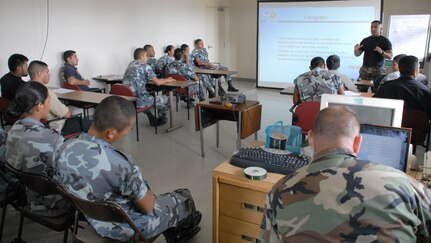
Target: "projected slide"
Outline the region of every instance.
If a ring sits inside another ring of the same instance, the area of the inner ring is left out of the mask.
[[[358,43],[364,38],[370,36],[370,22],[376,19],[380,19],[380,0],[363,0],[359,1],[339,1],[317,2],[259,2],[258,45],[258,86],[284,88],[293,84],[293,80],[300,74],[309,70],[309,64],[311,59],[316,56],[320,56],[326,59],[329,55],[336,54],[341,58],[341,66],[339,71],[355,79],[359,76],[358,71],[362,64],[363,56],[355,57],[353,53],[354,45]]]

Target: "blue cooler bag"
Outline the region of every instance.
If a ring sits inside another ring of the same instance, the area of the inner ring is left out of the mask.
[[[265,129],[266,137],[266,141],[265,148],[271,148],[276,149],[285,150],[296,153],[300,153],[300,147],[302,143],[302,139],[301,128],[297,126],[291,125],[283,125],[283,121],[279,121],[274,124],[269,126]]]

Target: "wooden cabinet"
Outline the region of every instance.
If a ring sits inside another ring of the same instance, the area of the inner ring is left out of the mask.
[[[242,243],[259,242],[260,238],[260,225],[262,220],[266,197],[268,192],[277,181],[283,177],[281,174],[269,173],[267,179],[260,181],[253,181],[246,178],[243,174],[243,169],[238,167],[232,166],[228,162],[224,162],[213,170],[213,243],[233,243],[240,242]]]

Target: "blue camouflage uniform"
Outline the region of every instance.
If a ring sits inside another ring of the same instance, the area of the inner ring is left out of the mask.
[[[200,49],[196,48],[192,51],[192,54],[193,60],[197,58],[204,62],[209,63],[209,60],[208,53],[204,47],[204,49]],[[229,70],[227,67],[220,65],[216,67],[215,70]],[[223,75],[226,81],[231,81],[231,75]],[[210,69],[210,67],[206,66],[203,66],[198,68]]]
[[[330,71],[322,69],[318,67],[312,70],[302,74],[297,77],[294,81],[295,86],[298,88],[300,99],[302,102],[309,101],[320,101],[321,95],[325,93],[334,94],[338,94],[338,89],[344,85],[341,79],[340,75]]]
[[[154,73],[156,73],[156,67],[157,59],[154,57],[148,57],[147,64],[148,65],[150,66]]]
[[[393,168],[357,159],[351,152],[340,148],[325,150],[315,155],[313,162],[288,175],[275,184],[268,196],[262,226],[262,237],[264,243],[287,242],[409,242],[416,242],[416,234],[428,238],[431,227],[431,198],[430,191],[417,181],[404,173]]]
[[[202,52],[202,50],[195,48],[190,55],[189,62],[192,63],[193,63],[193,67],[196,67],[195,63],[194,62],[195,59],[198,58],[202,61],[207,62],[209,62],[208,58],[208,54],[205,49],[205,52]],[[215,85],[214,81],[211,76],[212,75],[206,74],[200,74],[198,75],[200,78],[205,88],[209,89],[213,89],[213,88]],[[199,68],[208,68],[206,67],[197,67]]]
[[[142,108],[154,105],[154,97],[149,94],[146,89],[146,84],[156,76],[151,67],[138,60],[134,60],[129,64],[123,77],[123,84],[130,87],[137,97],[137,107]],[[156,107],[158,111],[159,116],[165,116],[167,112],[168,97],[164,95],[156,95]]]
[[[165,77],[166,73],[165,70],[165,66],[168,64],[173,62],[174,60],[174,58],[167,55],[164,56],[158,59],[155,65],[156,74],[160,77]]]
[[[146,238],[150,238],[160,234],[170,227],[176,226],[179,221],[185,218],[195,211],[194,203],[190,192],[186,189],[178,189],[173,192],[155,196],[155,206],[152,213],[146,214],[140,211],[134,202],[143,198],[150,190],[142,175],[140,168],[134,164],[130,158],[117,150],[104,140],[82,133],[79,137],[66,141],[59,151],[58,172],[55,178],[60,184],[64,185],[68,192],[80,198],[91,201],[110,201],[119,204],[131,218]],[[98,221],[88,218],[90,223],[101,236],[123,241],[129,239],[133,236],[133,231],[127,223],[111,223]]]
[[[173,74],[178,74],[182,76],[186,79],[194,83],[196,82],[191,80],[193,77],[197,77],[196,72],[195,74],[194,69],[192,66],[185,64],[178,60],[176,60],[171,63],[167,65],[165,69],[166,73],[166,75]],[[199,87],[199,85],[189,86],[189,93],[198,93],[200,99],[203,100],[205,99],[204,87]]]
[[[55,154],[64,141],[63,137],[54,130],[47,128],[39,121],[29,118],[23,118],[16,122],[9,132],[7,140],[6,158],[8,163],[13,167],[24,172],[43,175],[51,177],[53,176],[56,168],[54,160]],[[31,210],[37,214],[49,216],[57,216],[65,213],[67,209],[67,202],[59,195],[47,195],[43,196],[31,190],[27,189],[27,198]]]

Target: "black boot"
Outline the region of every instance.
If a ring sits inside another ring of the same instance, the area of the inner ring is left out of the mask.
[[[159,126],[163,125],[167,123],[167,117],[165,116],[161,116],[157,118],[150,112],[146,113],[150,123],[150,126]]]
[[[228,91],[236,92],[240,91],[238,89],[233,86],[233,84],[232,80],[227,81],[228,83]]]
[[[213,89],[211,88],[206,89],[208,90],[208,97],[210,98],[214,98],[215,97],[215,93]]]
[[[155,126],[156,122],[156,118],[151,112],[147,112],[146,114],[149,120],[150,124],[150,126]]]
[[[201,220],[202,216],[201,212],[197,211],[196,211],[192,213],[192,214],[182,221],[178,223],[177,227],[174,227],[167,230],[163,233],[167,242],[169,243],[173,242],[177,243],[181,242],[186,242],[192,238],[200,231],[200,227],[198,226]]]

